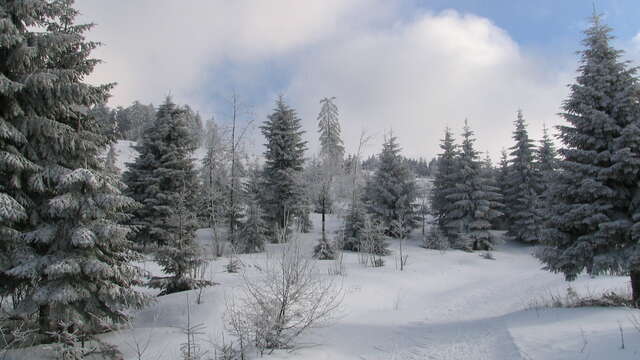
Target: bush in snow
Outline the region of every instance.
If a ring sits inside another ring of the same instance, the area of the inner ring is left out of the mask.
[[[268,259],[266,265],[260,269],[262,276],[251,279],[244,274],[244,287],[241,294],[227,300],[226,324],[229,331],[243,344],[253,344],[260,353],[277,349],[290,349],[295,347],[295,339],[306,330],[327,323],[341,304],[342,292],[335,284],[332,277],[323,277],[317,273],[314,261],[304,258],[297,242],[292,240],[282,248],[282,252],[274,259]]]
[[[314,248],[313,257],[319,260],[334,260],[336,257],[336,249],[335,244],[331,241],[325,236],[322,236],[319,240],[318,244]]]

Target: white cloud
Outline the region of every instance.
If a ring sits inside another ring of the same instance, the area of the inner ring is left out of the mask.
[[[94,22],[98,24],[88,36],[106,44],[95,52],[96,57],[105,61],[98,66],[91,80],[97,82],[109,82],[116,81],[120,84],[113,92],[112,104],[125,104],[137,99],[152,101],[160,99],[170,91],[181,101],[198,102],[205,77],[224,61],[254,62],[275,57],[304,46],[308,46],[336,33],[340,27],[351,23],[346,20],[354,17],[353,11],[362,7],[364,0],[346,0],[303,1],[293,0],[261,1],[244,0],[224,1],[194,0],[188,2],[178,1],[156,0],[123,1],[83,0],[78,2],[78,7],[83,15],[79,20]]]
[[[467,117],[478,138],[478,150],[489,151],[496,159],[501,148],[510,144],[512,125],[517,108],[522,108],[533,136],[540,136],[543,121],[550,127],[558,122],[557,112],[566,92],[565,84],[570,80],[565,74],[544,71],[544,64],[524,54],[517,44],[502,30],[484,18],[448,11],[438,14],[425,14],[408,23],[398,24],[392,28],[348,37],[338,44],[318,49],[302,59],[287,93],[292,103],[298,106],[308,128],[313,128],[320,98],[326,96],[336,96],[342,113],[342,120],[346,138],[356,139],[362,128],[378,135],[378,144],[382,139],[383,132],[393,129],[406,153],[413,156],[433,156],[438,150],[438,143],[447,124],[456,134],[460,134],[463,121]],[[377,144],[372,151],[379,151]]]
[[[240,64],[233,77],[249,86],[259,64],[271,62],[285,69],[290,82],[283,88],[274,88],[272,96],[282,92],[303,117],[313,151],[319,98],[336,95],[341,112],[347,149],[353,151],[361,128],[378,135],[378,144],[384,132],[392,128],[408,155],[433,156],[438,150],[438,142],[447,124],[459,135],[463,119],[468,118],[478,137],[478,149],[490,151],[496,158],[501,147],[509,145],[516,109],[523,108],[533,136],[539,137],[542,121],[551,126],[559,122],[556,113],[565,94],[569,76],[547,69],[556,68],[526,52],[504,31],[485,18],[449,11],[436,14],[421,12],[408,21],[397,3],[380,0],[352,0],[300,1],[296,0],[258,1],[245,0],[223,1],[196,0],[187,2],[156,0],[109,2],[101,0],[80,0],[78,6],[88,20],[99,24],[89,36],[106,44],[95,53],[106,62],[98,67],[91,81],[120,83],[113,93],[112,103],[124,105],[136,99],[156,103],[170,91],[179,103],[190,103],[205,113],[213,110],[208,99],[211,93],[225,92],[216,81],[230,75],[220,73],[224,62]],[[261,122],[273,106],[269,103],[256,105],[256,119]],[[378,151],[377,143],[369,151]]]

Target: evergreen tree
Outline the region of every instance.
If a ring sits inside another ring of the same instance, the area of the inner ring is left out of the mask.
[[[109,147],[105,160],[105,170],[113,175],[118,176],[120,175],[120,170],[117,166],[116,163],[117,157],[117,153],[114,144],[110,144]]]
[[[280,240],[276,237],[280,231],[287,232],[293,219],[304,217],[306,212],[305,193],[302,184],[302,179],[306,142],[301,139],[304,132],[301,128],[300,120],[295,111],[287,106],[281,96],[276,102],[274,112],[260,128],[267,141],[265,145],[264,189],[261,200],[265,220],[270,228],[270,234],[274,240]]]
[[[156,122],[143,135],[141,144],[134,147],[139,154],[134,163],[130,164],[127,171],[123,174],[124,182],[128,185],[127,193],[136,200],[144,205],[134,212],[133,224],[137,226],[136,240],[141,244],[146,244],[150,243],[162,246],[171,243],[175,230],[175,226],[170,225],[168,219],[174,216],[176,201],[183,191],[183,187],[187,189],[186,201],[189,211],[195,211],[195,196],[194,191],[197,187],[197,180],[191,156],[196,146],[196,141],[192,136],[185,120],[183,109],[176,106],[168,97],[163,104],[158,108]]]
[[[446,229],[445,225],[447,221],[449,206],[450,201],[446,198],[455,189],[455,178],[457,167],[458,153],[451,130],[447,127],[445,130],[445,135],[441,142],[440,147],[443,152],[438,155],[437,166],[430,196],[431,200],[431,212],[442,232],[446,233]]]
[[[17,316],[31,316],[37,311],[40,332],[46,334],[55,329],[58,319],[72,324],[83,334],[103,330],[100,325],[126,320],[128,307],[140,308],[150,299],[132,288],[138,284],[140,271],[130,264],[136,257],[126,236],[130,229],[122,224],[124,213],[136,204],[132,199],[120,194],[120,185],[114,177],[106,173],[100,154],[111,143],[103,128],[89,112],[92,107],[106,101],[111,85],[95,86],[83,82],[99,61],[89,57],[98,44],[84,40],[84,33],[93,26],[75,24],[76,11],[71,0],[51,2],[34,0],[29,2],[7,1],[0,2],[0,68],[3,86],[0,86],[0,235],[0,270],[3,290],[13,292],[19,285],[24,292],[15,311]]]
[[[341,135],[341,129],[338,117],[339,115],[337,106],[333,103],[334,97],[330,98],[324,98],[319,102],[322,104],[320,112],[318,116],[318,130],[320,134],[320,143],[321,145],[320,156],[323,161],[334,166],[340,166],[344,160],[344,147]]]
[[[638,198],[638,181],[640,166],[640,141],[638,93],[638,84],[635,75],[637,70],[621,60],[622,53],[611,46],[611,29],[601,22],[600,16],[594,14],[584,40],[585,49],[581,51],[579,74],[575,83],[570,86],[570,96],[564,101],[562,117],[569,123],[559,127],[559,137],[564,145],[559,151],[562,158],[551,189],[551,217],[544,235],[544,246],[537,254],[548,270],[563,273],[568,280],[574,280],[583,270],[592,275],[607,273],[630,273],[634,302],[640,298],[640,260],[638,248],[639,233]]]
[[[414,177],[402,159],[396,137],[390,135],[384,142],[382,151],[379,156],[379,164],[373,176],[367,183],[365,190],[365,201],[367,205],[367,211],[372,215],[373,220],[381,223],[386,234],[395,237],[401,236],[393,226],[395,221],[402,221],[403,225],[402,231],[406,234],[416,225],[416,217],[414,203],[417,195],[417,191]]]
[[[489,232],[491,228],[491,221],[502,214],[498,209],[502,206],[497,188],[490,186],[487,178],[482,175],[481,164],[478,158],[478,153],[473,146],[475,139],[472,138],[473,134],[466,120],[463,133],[463,140],[452,180],[455,186],[445,198],[451,202],[446,207],[446,215],[443,226],[451,243],[462,249],[471,250],[491,250],[496,243]]]
[[[551,212],[550,210],[551,202],[549,190],[554,181],[555,176],[558,166],[557,152],[554,144],[551,139],[545,126],[543,129],[543,137],[535,154],[536,160],[535,164],[536,170],[540,177],[539,186],[540,186],[539,195],[536,204],[537,215],[540,221],[543,230],[546,224],[549,220]]]
[[[138,101],[134,101],[131,105],[125,108],[120,107],[115,111],[115,115],[117,123],[117,128],[121,138],[126,140],[137,141],[141,140],[144,133],[149,127],[153,126],[156,116],[155,110],[152,104],[147,105],[143,104]]]
[[[359,251],[359,243],[362,238],[366,217],[366,213],[363,206],[358,201],[354,203],[351,203],[345,218],[345,223],[343,231],[343,242],[342,247],[344,250],[355,251]]]
[[[511,147],[510,160],[505,180],[504,201],[506,210],[508,229],[507,235],[520,242],[533,243],[539,240],[540,220],[536,211],[536,205],[539,188],[539,176],[534,165],[534,148],[533,141],[529,139],[525,121],[521,109],[517,113],[513,135],[515,145]]]
[[[263,219],[263,213],[259,202],[261,189],[261,170],[256,163],[249,171],[249,177],[244,186],[244,197],[247,203],[247,217],[241,227],[239,244],[242,248],[239,251],[246,253],[250,253],[263,251],[266,240],[266,233],[267,229]]]
[[[138,228],[135,239],[142,244],[152,243],[161,246],[155,257],[165,272],[173,276],[152,281],[150,285],[162,289],[162,295],[206,285],[206,282],[193,280],[193,271],[201,262],[194,240],[197,227],[195,197],[198,186],[197,176],[191,156],[196,147],[197,141],[193,136],[188,124],[188,110],[176,106],[168,96],[165,101],[158,109],[154,126],[145,131],[141,144],[135,147],[139,155],[124,175],[124,180],[128,187],[127,192],[143,205],[133,213],[133,222]]]
[[[499,193],[504,202],[504,200],[507,187],[507,180],[509,169],[509,160],[508,155],[506,149],[503,148],[501,151],[501,155],[500,159],[499,166],[496,172],[496,182]],[[508,228],[508,223],[506,214],[503,214],[493,220],[494,227],[498,229],[505,230]]]

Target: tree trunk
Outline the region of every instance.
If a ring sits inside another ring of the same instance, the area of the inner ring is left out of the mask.
[[[39,311],[38,318],[40,333],[45,335],[49,335],[47,333],[53,330],[51,327],[51,322],[50,318],[51,306],[50,304],[44,304],[39,306]]]
[[[325,237],[325,212],[326,214],[325,205],[325,198],[323,198],[322,201],[322,238],[324,241]]]
[[[638,307],[640,300],[640,269],[633,269],[635,270],[631,270],[630,275],[632,291],[632,300],[634,307]]]

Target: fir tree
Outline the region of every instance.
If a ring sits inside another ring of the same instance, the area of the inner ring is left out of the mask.
[[[359,243],[362,238],[366,217],[366,213],[361,203],[358,201],[354,203],[351,203],[345,218],[345,223],[343,231],[343,242],[342,247],[344,250],[355,251],[359,251]]]
[[[276,102],[274,112],[260,128],[267,141],[265,145],[264,189],[261,199],[265,220],[270,228],[270,233],[273,239],[277,240],[278,231],[288,231],[290,225],[294,219],[304,217],[306,212],[305,193],[302,184],[302,179],[306,142],[301,139],[304,132],[301,128],[300,120],[295,111],[287,106],[281,96]]]
[[[416,216],[414,207],[417,191],[414,177],[402,159],[396,137],[390,135],[383,144],[383,149],[379,156],[379,164],[373,176],[367,183],[365,190],[365,201],[367,205],[367,211],[372,215],[373,220],[381,223],[387,235],[400,237],[393,225],[395,221],[402,221],[404,234],[408,233],[410,229],[416,226]]]
[[[500,159],[499,166],[496,172],[496,182],[499,193],[504,202],[504,200],[507,187],[507,180],[509,168],[509,160],[508,155],[506,149],[503,148],[501,151],[501,155]],[[502,230],[506,230],[508,226],[507,216],[503,212],[503,214],[493,220],[494,227]]]
[[[267,230],[263,220],[263,213],[259,203],[261,188],[261,170],[256,163],[249,171],[249,178],[244,187],[244,197],[247,204],[247,217],[240,230],[240,238],[239,245],[242,247],[240,251],[246,253],[250,253],[263,251],[266,240],[265,234]]]
[[[110,144],[105,160],[105,170],[113,175],[118,176],[120,175],[120,170],[117,166],[116,164],[117,156],[117,152],[115,148],[114,144]]]
[[[431,212],[441,230],[446,233],[446,229],[445,225],[447,221],[449,206],[450,201],[446,198],[455,188],[455,176],[457,168],[458,153],[451,130],[447,127],[445,130],[445,135],[441,142],[440,147],[443,152],[438,155],[437,166],[430,196],[431,200]]]
[[[540,220],[536,211],[536,203],[539,190],[539,176],[534,165],[534,148],[533,141],[529,139],[525,121],[521,109],[517,113],[513,135],[515,145],[511,147],[510,160],[504,187],[504,203],[507,210],[505,214],[508,227],[507,235],[520,242],[533,243],[539,240]]]
[[[536,203],[536,207],[537,215],[540,220],[541,226],[543,230],[549,220],[551,201],[549,190],[553,184],[558,165],[557,152],[554,144],[551,139],[545,126],[543,129],[543,137],[537,150],[535,155],[536,159],[535,166],[540,177],[539,184],[540,188],[538,197]]]
[[[89,112],[92,107],[106,101],[111,85],[95,86],[83,82],[99,61],[89,56],[98,43],[86,41],[83,34],[93,26],[75,24],[77,13],[71,0],[53,2],[36,0],[27,2],[5,1],[0,4],[0,18],[3,25],[0,30],[0,59],[3,83],[0,89],[0,210],[1,237],[0,273],[11,280],[8,291],[16,290],[14,285],[22,286],[25,296],[18,298],[17,316],[30,316],[37,311],[40,332],[46,334],[53,330],[58,320],[71,323],[84,334],[102,330],[101,325],[126,320],[128,307],[139,308],[150,299],[132,288],[139,283],[140,270],[130,264],[136,257],[126,236],[130,229],[122,224],[124,212],[136,205],[132,199],[120,194],[120,185],[114,177],[106,173],[100,155],[111,142],[103,128]],[[2,278],[2,287],[8,287]]]
[[[487,178],[483,176],[477,150],[473,147],[474,140],[473,133],[465,120],[461,149],[452,179],[455,186],[445,198],[451,202],[446,208],[447,214],[443,228],[446,229],[446,234],[450,238],[450,242],[460,248],[468,250],[491,250],[496,243],[489,232],[491,228],[491,221],[502,214],[498,209],[502,206],[497,188],[490,186]]]
[[[340,166],[344,160],[344,146],[341,137],[341,129],[338,117],[339,115],[337,106],[333,103],[334,97],[330,98],[324,98],[319,102],[322,104],[320,112],[318,116],[318,130],[320,134],[320,143],[321,145],[320,156],[323,161],[336,166]]]
[[[196,140],[191,136],[191,132],[186,123],[183,109],[176,106],[168,97],[165,102],[159,107],[154,125],[145,132],[141,144],[134,147],[139,154],[134,163],[130,164],[128,170],[124,173],[123,178],[128,187],[127,193],[136,200],[144,205],[134,212],[133,224],[137,226],[136,240],[141,244],[146,244],[150,243],[162,246],[170,244],[176,227],[169,224],[169,220],[174,214],[177,197],[183,192],[183,187],[187,189],[187,208],[191,211],[195,211],[195,191],[198,187],[196,175],[191,156],[196,146]]]
[[[601,22],[600,16],[594,14],[584,40],[585,49],[581,51],[579,74],[575,83],[570,86],[570,96],[564,101],[562,117],[569,123],[559,127],[559,136],[564,146],[559,150],[562,160],[550,191],[552,203],[550,221],[544,235],[544,248],[537,254],[548,270],[563,273],[568,280],[574,280],[583,270],[592,275],[607,273],[630,273],[634,302],[640,298],[640,260],[638,249],[638,189],[638,179],[640,167],[640,141],[638,93],[638,84],[635,75],[637,70],[621,60],[622,52],[611,47],[611,29]]]

